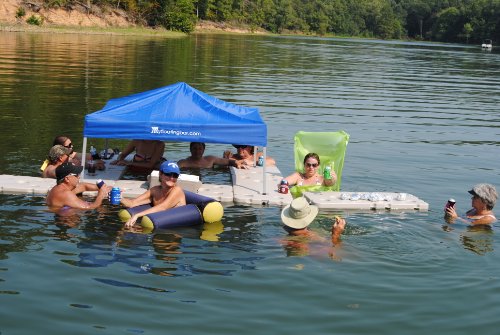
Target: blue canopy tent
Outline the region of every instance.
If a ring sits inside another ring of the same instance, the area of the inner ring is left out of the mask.
[[[181,82],[144,92],[109,100],[102,110],[86,115],[83,132],[84,137],[82,153],[86,153],[87,137],[100,138],[133,139],[234,144],[245,144],[262,147],[266,156],[267,136],[267,127],[261,118],[257,108],[244,107],[223,101],[193,88],[186,83]],[[85,155],[82,155],[84,164]]]

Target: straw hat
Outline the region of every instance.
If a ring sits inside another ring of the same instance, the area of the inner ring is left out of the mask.
[[[281,217],[283,223],[287,226],[296,229],[302,229],[308,226],[314,219],[318,213],[318,206],[310,205],[304,197],[300,197],[295,199],[287,206],[282,210]]]

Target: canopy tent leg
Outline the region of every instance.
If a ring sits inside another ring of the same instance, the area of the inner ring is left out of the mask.
[[[82,175],[81,179],[84,180],[85,178],[85,165],[86,153],[87,141],[87,137],[84,137],[83,139],[82,156],[82,167],[83,165]]]
[[[266,156],[267,158],[266,151],[266,147],[263,147],[263,182],[263,189],[262,194],[265,195],[266,195]]]

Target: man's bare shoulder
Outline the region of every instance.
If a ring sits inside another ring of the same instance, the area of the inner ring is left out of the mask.
[[[49,192],[47,196],[46,202],[49,207],[56,208],[64,207],[67,203],[68,200],[73,198],[77,196],[71,191],[61,185],[55,185]]]

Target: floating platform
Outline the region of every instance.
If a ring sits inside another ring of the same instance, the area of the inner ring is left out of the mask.
[[[255,167],[248,169],[237,169],[231,166],[232,185],[224,185],[204,184],[185,175],[181,175],[178,180],[178,184],[185,189],[214,199],[228,205],[232,203],[246,205],[269,206],[278,206],[282,207],[289,204],[293,197],[289,194],[278,193],[278,185],[283,177],[277,167],[266,167],[266,189],[263,193],[263,167]],[[305,192],[304,195],[310,203],[326,210],[407,210],[428,211],[429,205],[417,197],[407,193],[389,192]],[[85,175],[82,181],[94,183],[97,179],[102,179],[109,185],[121,187],[123,197],[135,197],[143,193],[150,187],[158,183],[157,175],[150,178],[151,183],[143,181],[127,180],[120,179],[126,167],[107,164],[106,170],[98,171],[94,176]],[[4,194],[20,194],[45,195],[56,183],[55,179],[26,176],[0,175],[0,192]],[[92,196],[97,192],[85,192]]]

